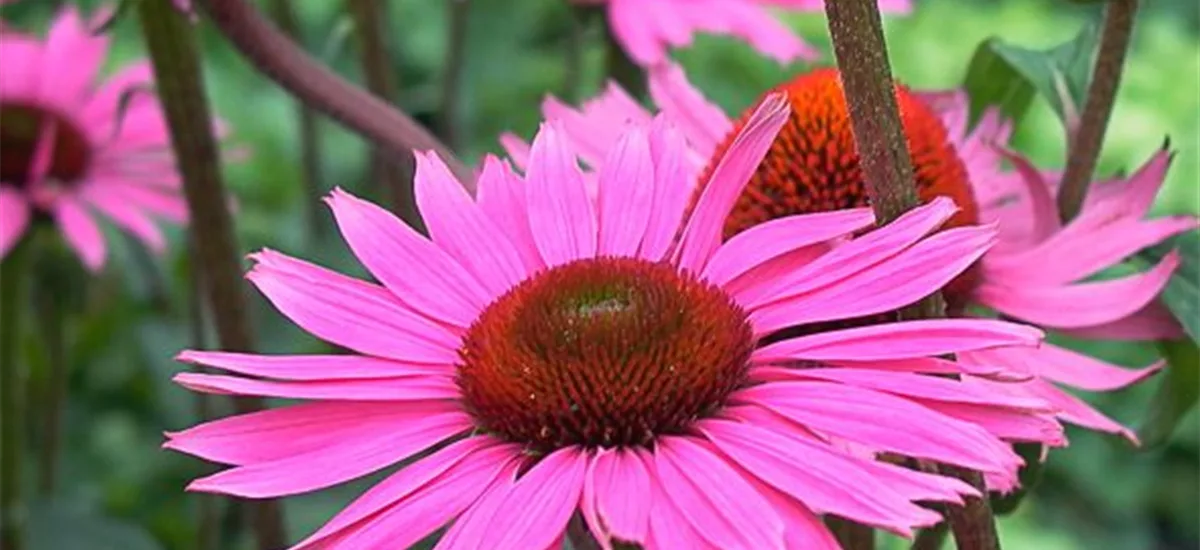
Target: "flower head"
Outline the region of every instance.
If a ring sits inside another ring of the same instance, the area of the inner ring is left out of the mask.
[[[605,4],[608,22],[616,39],[631,58],[640,65],[649,67],[665,62],[668,56],[668,49],[690,45],[695,31],[735,36],[745,41],[761,53],[781,63],[789,63],[797,59],[816,59],[818,52],[799,38],[794,32],[769,13],[770,6],[802,11],[821,11],[824,5],[822,0],[574,0],[581,4]],[[911,8],[910,0],[880,0],[880,8],[885,11],[907,13]]]
[[[940,517],[916,501],[957,502],[976,491],[960,482],[874,459],[879,452],[956,464],[1013,480],[1020,460],[1001,438],[1061,441],[1061,429],[1041,400],[979,392],[956,380],[919,376],[918,372],[962,373],[961,365],[937,356],[1011,345],[1037,345],[1040,331],[994,320],[921,320],[767,340],[777,328],[867,315],[916,301],[955,276],[995,239],[991,227],[956,228],[926,237],[956,212],[943,198],[875,231],[870,210],[856,209],[772,220],[721,243],[720,224],[789,115],[787,103],[773,96],[762,103],[724,153],[688,217],[684,217],[693,185],[681,137],[663,118],[620,136],[590,189],[558,124],[545,124],[534,141],[524,178],[493,158],[486,161],[472,199],[434,154],[418,154],[414,191],[431,237],[425,238],[380,208],[338,190],[328,199],[345,240],[380,284],[353,279],[278,253],[260,252],[249,278],[278,309],[306,331],[354,352],[348,355],[274,356],[188,351],[180,359],[232,372],[236,375],[180,374],[176,380],[195,391],[303,399],[306,403],[219,420],[170,435],[167,447],[234,466],[193,483],[191,489],[251,497],[277,497],[329,487],[426,453],[367,492],[296,548],[406,547],[450,522],[439,548],[548,548],[562,540],[568,520],[578,512],[599,542],[632,541],[650,548],[837,548],[817,516],[834,514],[906,535]]]
[[[944,289],[954,315],[965,316],[988,310],[1077,337],[1142,340],[1179,336],[1180,328],[1155,301],[1179,261],[1173,253],[1146,273],[1101,282],[1085,280],[1141,249],[1196,226],[1194,217],[1144,218],[1161,183],[1170,157],[1164,149],[1131,177],[1094,184],[1081,215],[1066,225],[1058,221],[1054,200],[1055,174],[1040,172],[1018,155],[1003,148],[1011,128],[994,112],[988,112],[970,132],[966,97],[960,92],[918,93],[897,85],[896,93],[922,201],[948,196],[961,208],[945,227],[958,227],[979,223],[993,224],[999,230],[999,243]],[[818,69],[777,87],[792,103],[794,111],[723,223],[726,238],[782,216],[867,205],[838,75],[833,69]],[[966,381],[1000,391],[1041,397],[1055,403],[1061,419],[1093,429],[1121,434],[1136,441],[1132,432],[1055,386],[1059,384],[1094,391],[1114,390],[1136,382],[1159,370],[1159,364],[1132,371],[1055,345],[966,353],[959,360],[980,367],[989,366],[1007,371],[1004,384],[972,376]],[[692,150],[687,158],[696,174],[703,174],[744,122],[730,118],[700,95],[677,66],[665,66],[650,72],[650,91],[659,109],[680,125]],[[651,116],[617,86],[612,85],[578,110],[549,97],[542,107],[548,118],[560,120],[593,166],[600,166],[616,132]],[[509,134],[501,140],[517,159],[525,158],[523,143]],[[1003,158],[1015,165],[1013,172],[1000,169]]]
[[[128,65],[104,82],[96,77],[107,53],[109,37],[94,34],[78,12],[69,8],[58,13],[44,39],[6,31],[0,34],[0,56],[4,61],[4,78],[0,80],[0,146],[3,157],[0,166],[0,258],[8,252],[34,222],[52,220],[89,270],[99,269],[105,261],[106,246],[95,215],[106,217],[156,251],[166,246],[164,238],[153,217],[181,224],[187,220],[186,206],[179,194],[179,178],[171,155],[169,137],[159,104],[148,90],[153,81],[150,65],[143,61]]]

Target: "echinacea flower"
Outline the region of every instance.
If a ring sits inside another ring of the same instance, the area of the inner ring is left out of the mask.
[[[799,38],[793,31],[768,12],[770,6],[799,11],[822,11],[824,4],[823,0],[573,0],[579,4],[603,4],[613,36],[632,60],[643,66],[652,66],[666,61],[669,49],[690,45],[695,32],[737,36],[761,53],[781,63],[789,63],[797,59],[816,59],[818,52]],[[880,0],[880,8],[885,11],[907,13],[911,8],[911,0]]]
[[[299,399],[306,403],[227,418],[168,435],[167,447],[233,467],[192,483],[189,489],[254,498],[278,497],[322,489],[409,460],[293,549],[403,549],[450,524],[436,548],[556,549],[577,513],[604,548],[623,540],[652,548],[838,548],[818,515],[833,514],[902,534],[939,521],[939,515],[915,502],[957,502],[976,491],[962,482],[875,459],[876,453],[953,464],[1011,478],[1021,461],[1001,438],[1060,441],[1061,429],[1042,400],[976,391],[955,379],[923,377],[914,372],[962,373],[962,366],[939,355],[1039,342],[1040,330],[996,320],[927,320],[841,330],[819,330],[819,323],[888,310],[919,299],[955,276],[995,240],[992,227],[957,228],[926,237],[956,211],[949,200],[936,200],[873,232],[871,211],[860,209],[777,219],[721,244],[719,225],[789,114],[786,102],[768,97],[730,145],[689,217],[683,217],[692,187],[681,136],[662,120],[629,130],[613,148],[591,194],[560,129],[549,123],[537,134],[524,178],[493,157],[486,160],[473,199],[433,153],[419,154],[414,193],[432,238],[425,238],[385,210],[337,190],[328,200],[341,231],[355,255],[381,284],[354,279],[273,251],[259,253],[249,278],[280,311],[303,329],[353,353],[345,355],[274,356],[188,350],[180,359],[234,374],[181,373],[176,380],[193,391]],[[814,326],[809,334],[767,342],[762,339],[780,324]]]
[[[97,213],[132,234],[154,251],[162,251],[166,242],[154,218],[177,223],[187,222],[186,206],[179,193],[179,178],[171,151],[168,131],[158,101],[148,92],[153,72],[145,60],[126,66],[110,78],[101,81],[97,75],[108,51],[109,37],[93,33],[77,11],[67,7],[56,16],[44,39],[8,31],[0,33],[0,200],[0,259],[11,249],[34,223],[53,222],[86,267],[95,271],[103,266],[107,248],[97,220]]]
[[[1103,281],[1086,280],[1140,250],[1196,226],[1195,218],[1184,216],[1144,219],[1169,164],[1169,153],[1161,151],[1131,177],[1094,184],[1082,213],[1065,226],[1058,220],[1053,196],[1056,174],[1040,173],[1021,157],[1003,148],[1011,128],[996,112],[987,112],[973,130],[968,131],[968,105],[962,92],[916,93],[898,84],[896,93],[921,200],[951,197],[960,209],[945,227],[992,223],[999,229],[999,242],[968,270],[944,289],[953,316],[998,312],[1006,317],[1074,336],[1122,340],[1148,340],[1178,336],[1181,330],[1156,300],[1178,263],[1173,253],[1145,273]],[[818,68],[776,88],[792,102],[792,115],[723,224],[726,239],[781,216],[828,211],[868,204],[837,70]],[[1057,406],[1061,420],[1097,430],[1120,434],[1137,443],[1135,434],[1058,386],[1105,392],[1138,382],[1161,368],[1161,363],[1131,370],[1052,344],[1042,346],[964,353],[960,362],[1004,368],[1008,381],[991,385],[994,390],[1041,397]],[[741,125],[706,100],[676,65],[650,72],[650,92],[658,108],[680,125],[691,148],[689,159],[699,182]],[[542,107],[547,119],[559,120],[592,167],[602,166],[602,159],[626,125],[645,121],[652,115],[614,83],[578,110],[549,97]],[[527,145],[508,134],[501,141],[518,161],[526,156]],[[1012,162],[1016,171],[1001,171],[1002,157]],[[987,386],[990,381],[968,376],[968,382]]]

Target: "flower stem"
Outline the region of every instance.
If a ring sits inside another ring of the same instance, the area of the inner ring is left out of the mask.
[[[566,40],[563,49],[564,74],[560,97],[571,104],[580,101],[584,59],[584,45],[585,23],[587,16],[586,9],[572,6],[567,17],[568,25]]]
[[[41,392],[38,415],[41,420],[38,491],[43,496],[51,496],[56,489],[61,451],[62,420],[67,401],[69,371],[66,330],[67,314],[76,304],[73,294],[81,284],[73,278],[76,261],[62,246],[59,236],[49,231],[37,235],[34,266],[36,284],[31,292],[39,325],[41,339],[48,363],[48,373]]]
[[[448,42],[446,46],[446,56],[443,64],[442,97],[443,102],[440,111],[440,133],[444,141],[452,148],[460,147],[462,126],[461,111],[463,76],[465,70],[466,44],[468,37],[468,25],[472,0],[445,0],[448,14]]]
[[[205,349],[208,345],[207,327],[202,296],[203,292],[202,271],[199,267],[194,236],[190,231],[188,237],[188,260],[191,267],[188,273],[187,311],[189,326],[189,346],[193,349]],[[219,512],[215,495],[200,494],[195,497],[197,501],[197,526],[196,549],[201,550],[212,550],[218,547],[217,543],[221,538]],[[205,422],[213,417],[212,406],[212,396],[203,392],[194,392],[194,412],[199,422]]]
[[[875,546],[874,532],[871,528],[846,519],[832,516],[827,516],[825,520],[826,525],[838,541],[843,550],[873,550]]]
[[[945,540],[948,533],[948,525],[944,522],[939,522],[938,524],[921,530],[918,534],[911,546],[911,550],[941,550],[944,546]]]
[[[1092,78],[1077,128],[1067,127],[1069,148],[1066,167],[1063,174],[1057,199],[1060,218],[1065,223],[1074,218],[1080,211],[1096,167],[1120,82],[1126,55],[1128,51],[1139,0],[1113,0],[1105,3],[1104,20]]]
[[[252,351],[253,337],[246,309],[246,301],[241,280],[240,256],[233,232],[233,225],[218,161],[217,146],[211,130],[211,119],[192,28],[172,6],[170,0],[142,0],[138,4],[141,25],[154,70],[159,97],[163,105],[171,135],[173,148],[183,177],[183,190],[188,206],[204,290],[214,317],[218,339],[222,348],[231,351]],[[286,545],[282,511],[276,500],[260,500],[247,504],[258,547],[264,550],[281,548]],[[240,397],[234,399],[235,410],[244,413],[263,409],[262,399]]]
[[[896,101],[877,0],[829,0],[825,4],[836,60],[841,74],[857,151],[869,198],[879,223],[887,223],[918,204],[914,172]],[[967,499],[962,507],[948,506],[946,512],[959,550],[994,550],[999,548],[999,541],[982,477],[979,473],[943,465],[937,471],[943,475],[958,477],[978,489],[986,498]],[[939,292],[900,313],[903,318],[934,318],[944,316],[944,305]]]
[[[605,22],[605,72],[632,96],[636,98],[643,98],[647,93],[647,78],[641,67],[636,64],[628,55],[615,37],[613,30],[606,17]]]
[[[345,81],[308,55],[262,17],[254,7],[242,0],[200,0],[199,4],[205,9],[215,27],[227,37],[233,45],[265,74],[302,100],[398,155],[410,155],[413,149],[436,151],[461,181],[474,191],[474,172],[455,157],[453,152],[409,116],[383,101]]]
[[[395,68],[390,55],[383,28],[386,18],[383,3],[379,0],[349,0],[348,4],[351,11],[359,43],[361,65],[367,89],[387,105],[391,106],[397,95],[397,84],[394,76]],[[394,212],[415,228],[421,220],[415,208],[412,184],[413,158],[410,150],[406,149],[399,153],[377,145],[371,148],[371,178],[383,191],[383,195],[389,198]]]
[[[323,155],[318,127],[317,113],[303,102],[296,101],[296,114],[300,136],[300,152],[303,171],[301,175],[306,193],[305,208],[310,235],[316,237],[322,236],[326,227],[326,218],[320,199],[324,193],[322,184],[324,169]],[[273,0],[271,8],[283,31],[298,43],[302,43],[302,32],[292,5],[292,0]]]
[[[25,509],[21,497],[24,422],[23,407],[25,401],[22,394],[25,375],[20,357],[21,328],[20,324],[24,294],[23,287],[30,239],[26,236],[0,262],[0,546],[6,550],[22,550],[24,546]]]

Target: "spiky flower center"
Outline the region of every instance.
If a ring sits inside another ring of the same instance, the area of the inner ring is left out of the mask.
[[[38,106],[21,103],[0,103],[0,181],[25,188],[32,180],[39,143],[45,130],[53,126],[48,152],[49,156],[45,177],[64,185],[69,185],[85,175],[92,153],[92,147],[86,135],[73,123],[63,116]]]
[[[724,223],[724,237],[728,238],[758,224],[783,216],[821,212],[869,205],[839,74],[835,69],[818,69],[798,77],[772,90],[786,93],[792,113]],[[965,167],[939,118],[926,103],[903,86],[897,84],[895,92],[916,177],[919,197],[924,202],[939,196],[951,197],[961,209],[945,226],[950,228],[978,222],[978,210]],[[705,174],[713,169],[748,116],[749,111],[716,151]],[[968,273],[951,286],[952,291],[968,292],[974,285],[972,274]]]
[[[729,394],[745,382],[749,357],[755,342],[745,313],[721,290],[667,264],[624,258],[583,259],[544,271],[528,279],[491,304],[468,330],[461,348],[457,379],[467,409],[481,429],[542,452],[570,445],[605,447],[650,444],[657,435],[683,433],[692,422],[720,408]]]

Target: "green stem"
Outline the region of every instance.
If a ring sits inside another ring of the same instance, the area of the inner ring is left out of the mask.
[[[154,70],[157,86],[172,138],[172,144],[183,178],[183,189],[189,211],[201,276],[221,347],[231,351],[252,351],[254,339],[248,317],[240,264],[241,255],[234,236],[232,220],[220,170],[217,144],[211,130],[211,116],[200,69],[200,61],[192,28],[172,6],[171,0],[142,0],[138,3],[139,17]],[[265,499],[246,503],[257,544],[263,550],[273,550],[286,546],[282,509],[277,500]],[[261,410],[265,404],[259,398],[239,397],[234,399],[235,408],[240,414]]]
[[[1068,156],[1057,198],[1060,217],[1064,223],[1074,218],[1080,211],[1096,167],[1120,82],[1138,7],[1138,0],[1111,0],[1105,4],[1104,19],[1092,78],[1080,117],[1078,128],[1068,128]]]
[[[843,550],[873,550],[875,546],[875,536],[874,529],[843,518],[831,516],[826,516],[825,523],[838,541]]]
[[[348,5],[355,23],[356,34],[359,40],[361,65],[367,89],[378,98],[390,106],[398,94],[398,87],[395,77],[394,64],[390,55],[383,26],[385,21],[385,5],[379,0],[349,0]],[[420,219],[416,209],[412,185],[413,161],[411,150],[399,154],[377,145],[371,148],[371,180],[380,186],[383,195],[390,199],[393,211],[413,227],[419,227]]]
[[[321,206],[321,198],[324,193],[322,184],[324,167],[323,154],[318,127],[317,112],[302,102],[296,101],[296,112],[300,141],[300,153],[303,170],[301,175],[306,193],[305,207],[309,227],[310,235],[316,237],[323,235],[326,224],[325,212]],[[301,30],[291,0],[272,0],[272,10],[283,31],[298,43],[303,43]]]
[[[877,0],[833,0],[824,2],[838,67],[841,75],[859,160],[870,201],[880,224],[888,223],[919,204],[913,169],[896,101]],[[939,474],[958,477],[980,491],[984,498],[967,499],[962,507],[947,506],[946,514],[960,550],[992,550],[1000,548],[995,521],[986,497],[987,493],[981,473],[943,465],[937,469]],[[900,313],[902,318],[935,318],[944,316],[945,304],[938,292]]]
[[[71,294],[76,291],[76,283],[72,279],[75,259],[65,255],[57,240],[57,235],[51,235],[55,240],[42,239],[36,252],[39,256],[35,270],[38,283],[32,292],[49,369],[40,401],[40,415],[42,423],[39,468],[39,491],[42,496],[52,495],[56,488],[61,452],[62,420],[67,401],[69,375],[66,330],[68,303],[73,302]]]
[[[202,271],[198,264],[194,235],[188,234],[188,260],[191,268],[188,275],[187,310],[189,325],[189,344],[192,349],[206,349],[208,344],[204,307],[202,297],[203,290]],[[221,527],[216,495],[200,494],[197,497],[197,526],[196,549],[201,550],[214,550],[221,539],[220,533]],[[194,409],[198,422],[206,422],[213,417],[211,396],[202,392],[194,392]],[[207,369],[201,368],[202,372]]]
[[[583,8],[573,7],[569,10],[566,42],[563,49],[564,72],[563,83],[560,96],[563,100],[573,104],[580,101],[584,59],[584,41],[586,13]]]
[[[24,546],[25,509],[21,497],[24,420],[23,410],[24,400],[21,389],[25,387],[23,366],[20,358],[22,299],[25,295],[23,288],[30,239],[26,237],[14,247],[0,263],[0,546],[7,550],[22,550]]]
[[[605,23],[605,70],[607,74],[631,95],[636,98],[644,98],[647,93],[647,80],[645,72],[629,57],[622,46],[618,43],[606,18]]]

